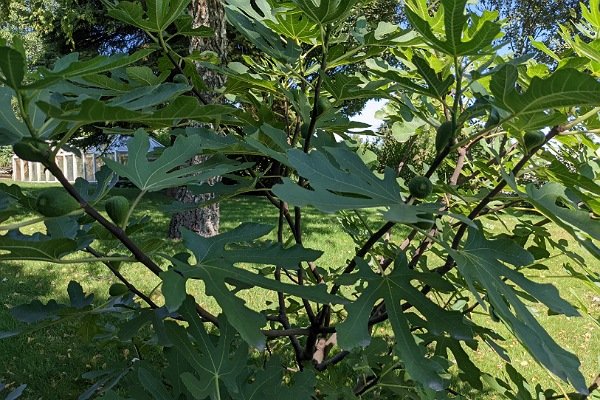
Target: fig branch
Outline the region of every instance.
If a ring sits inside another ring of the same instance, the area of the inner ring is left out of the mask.
[[[124,230],[112,223],[104,217],[82,197],[79,193],[70,183],[64,175],[62,171],[53,160],[47,160],[44,164],[50,173],[52,173],[65,189],[80,205],[87,214],[93,218],[105,228],[127,248],[133,255],[136,260],[144,265],[153,273],[158,276],[163,270],[137,246],[125,232]],[[206,320],[218,325],[217,318],[198,304],[196,306],[199,315]]]

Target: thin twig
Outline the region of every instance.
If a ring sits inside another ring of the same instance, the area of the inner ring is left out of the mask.
[[[103,261],[102,263],[109,268],[112,273],[133,293],[135,294],[143,300],[154,310],[160,307],[155,303],[147,296],[142,292],[140,291],[123,276],[118,269],[113,266],[110,262]],[[85,250],[89,253],[98,258],[104,257],[105,256],[94,249],[89,245]]]
[[[278,319],[286,331],[290,329],[290,325],[286,310],[285,301],[285,296],[283,292],[279,291],[277,292],[278,302]],[[294,350],[298,366],[302,369],[302,348],[295,334],[289,334],[288,336]],[[283,244],[284,240],[283,235],[284,206],[284,202],[280,200],[278,224],[277,237],[279,243]],[[282,267],[276,266],[275,274],[275,279],[280,282],[281,280],[281,275]]]

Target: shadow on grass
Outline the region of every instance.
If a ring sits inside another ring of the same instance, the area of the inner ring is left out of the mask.
[[[72,398],[86,389],[90,384],[80,377],[86,371],[100,369],[118,360],[123,360],[130,351],[129,346],[112,344],[104,347],[86,341],[78,334],[79,324],[78,319],[57,324],[48,328],[32,332],[27,332],[15,337],[0,340],[0,381],[10,386],[15,387],[24,383],[28,385],[22,399],[63,399]],[[13,307],[37,299],[45,303],[52,297],[60,303],[68,302],[66,290],[57,290],[56,284],[65,278],[51,265],[42,263],[26,266],[13,262],[0,264],[0,331],[9,331],[17,329],[25,329],[27,325],[14,320],[8,311]]]
[[[7,325],[7,320],[13,320],[8,314],[8,309],[32,300],[36,298],[45,298],[49,295],[55,293],[54,284],[56,277],[56,273],[49,270],[41,268],[37,269],[34,275],[27,271],[25,267],[14,262],[9,263],[0,263],[0,298],[3,300],[0,308],[0,330],[9,330],[15,328],[16,324]]]

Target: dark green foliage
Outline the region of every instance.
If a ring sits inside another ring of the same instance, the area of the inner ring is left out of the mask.
[[[76,323],[81,338],[99,344],[128,342],[139,354],[87,376],[95,382],[80,398],[244,399],[269,398],[444,398],[493,389],[508,398],[529,398],[524,380],[512,366],[506,371],[517,388],[483,373],[480,359],[471,355],[485,344],[510,364],[509,354],[524,353],[584,396],[588,390],[577,357],[549,335],[539,321],[539,310],[575,319],[581,313],[536,273],[553,254],[562,253],[572,275],[590,284],[580,249],[600,260],[598,142],[587,135],[600,127],[600,87],[594,31],[600,30],[596,0],[581,11],[585,21],[561,33],[571,51],[560,55],[548,52],[560,66],[513,58],[497,47],[501,27],[492,13],[475,13],[465,0],[442,0],[433,8],[424,0],[408,1],[404,9],[412,28],[407,32],[393,22],[357,17],[366,1],[302,0],[283,2],[228,0],[225,5],[228,21],[255,50],[225,64],[210,54],[179,52],[182,39],[204,40],[214,33],[191,25],[188,0],[105,3],[112,17],[145,33],[152,44],[130,55],[91,57],[65,56],[52,69],[31,67],[18,39],[1,48],[0,145],[13,145],[17,155],[43,163],[61,185],[31,196],[14,186],[0,185],[0,260],[66,264],[93,263],[114,276],[108,299],[88,296],[75,282],[68,286],[70,303],[49,299],[11,308],[26,332],[67,320]],[[169,243],[152,235],[166,215],[145,210],[142,198],[182,187],[205,200],[168,206],[162,211],[203,213],[201,208],[250,191],[263,198],[256,215],[241,213],[228,229],[205,236],[182,229],[182,241]],[[109,135],[129,134],[127,160],[107,155],[93,182],[72,179],[76,172],[59,151],[87,124]],[[349,103],[385,98],[386,136],[366,152],[353,135],[369,126],[347,119]],[[335,239],[320,232],[319,251],[309,247],[316,239],[305,229],[319,212],[341,215],[341,225],[353,242],[339,251]],[[228,78],[214,93],[222,104],[204,104],[202,77],[210,73]],[[137,188],[133,203],[113,192],[117,174]],[[148,155],[151,135],[164,137],[166,146]],[[97,212],[102,203],[116,228]],[[572,240],[549,234],[548,223]],[[0,333],[0,338],[17,335],[15,329]],[[34,210],[49,218],[27,217]],[[547,390],[535,387],[536,399]],[[490,329],[491,321],[506,329]]]

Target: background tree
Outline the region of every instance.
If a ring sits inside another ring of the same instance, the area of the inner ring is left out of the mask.
[[[99,54],[108,54],[122,52],[130,52],[140,47],[148,41],[143,31],[137,28],[114,19],[107,16],[104,4],[101,0],[61,0],[55,1],[33,0],[5,0],[2,11],[6,17],[5,25],[17,26],[24,32],[23,36],[27,42],[27,36],[37,37],[37,57],[31,60],[34,65],[51,66],[56,59],[72,52],[78,52],[83,60]]]
[[[509,41],[510,49],[518,56],[535,50],[531,41],[538,40],[559,52],[564,47],[557,33],[561,25],[567,25],[579,19],[581,14],[580,0],[482,0],[477,4],[481,9],[496,10],[506,22],[503,28],[506,34],[504,39]],[[582,3],[588,5],[589,0]]]
[[[207,26],[214,31],[213,37],[192,37],[189,49],[190,53],[212,52],[217,56],[219,66],[227,61],[228,55],[227,51],[228,47],[227,30],[223,5],[220,0],[193,0],[191,7],[191,12],[193,20],[193,27]],[[219,233],[219,227],[220,215],[219,204],[215,203],[199,208],[194,208],[174,214],[171,220],[168,234],[170,238],[181,238],[180,228],[184,227],[204,236],[213,236]],[[217,99],[218,95],[216,90],[222,87],[225,81],[223,76],[212,69],[206,68],[199,64],[195,66],[205,89],[199,94],[203,103],[208,104],[223,102]],[[184,204],[196,204],[209,201],[214,196],[210,194],[195,195],[184,186],[176,190],[174,197]],[[192,164],[206,161],[206,157],[197,156],[192,160]],[[220,177],[210,178],[211,184],[221,181]]]

